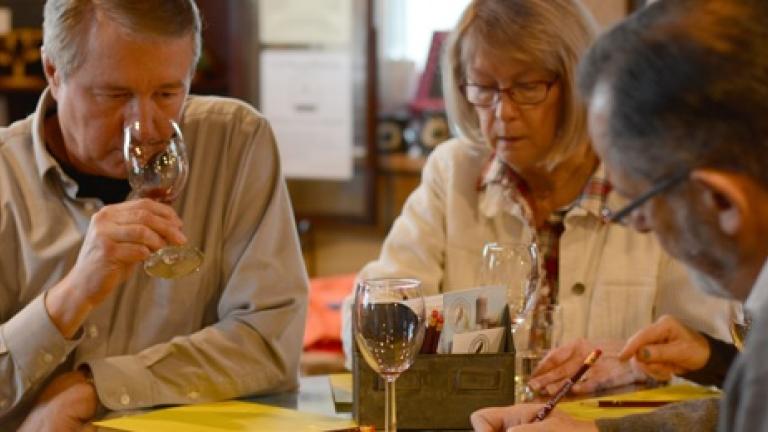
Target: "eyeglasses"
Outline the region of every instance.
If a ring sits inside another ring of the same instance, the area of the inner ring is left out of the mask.
[[[488,108],[496,105],[500,101],[502,93],[507,93],[512,101],[519,105],[535,105],[541,103],[547,98],[551,88],[559,80],[556,78],[550,81],[534,81],[516,84],[511,87],[505,88],[501,88],[469,83],[460,85],[466,98],[469,103],[478,107]]]
[[[689,177],[689,171],[686,170],[658,183],[641,195],[630,202],[619,210],[614,212],[610,208],[604,207],[601,212],[604,221],[612,223],[625,223],[625,218],[652,198],[671,189]]]

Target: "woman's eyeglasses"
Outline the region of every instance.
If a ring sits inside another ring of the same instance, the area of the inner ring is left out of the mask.
[[[515,104],[520,105],[535,105],[543,102],[547,98],[552,86],[559,80],[556,78],[550,81],[544,81],[544,80],[519,83],[507,88],[502,88],[469,83],[460,86],[468,102],[473,105],[480,107],[487,108],[494,106],[499,102],[503,93],[506,93]]]

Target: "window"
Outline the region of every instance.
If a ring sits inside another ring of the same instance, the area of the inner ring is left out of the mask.
[[[454,27],[461,14],[471,0],[398,0],[378,0],[377,5],[377,21],[379,41],[378,49],[380,62],[379,80],[380,84],[380,109],[385,112],[405,106],[414,96],[419,77],[425,66],[432,38],[433,32],[450,30]]]

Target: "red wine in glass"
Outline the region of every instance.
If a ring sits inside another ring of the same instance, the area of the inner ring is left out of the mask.
[[[141,192],[142,197],[169,204],[173,201],[173,195],[171,191],[165,188],[153,188]]]
[[[153,124],[145,125],[138,121],[130,122],[124,129],[124,154],[128,172],[128,179],[133,191],[128,198],[147,198],[169,204],[177,197],[186,183],[189,167],[184,143],[180,129],[173,120],[160,123],[160,128]],[[153,253],[144,263],[144,269],[150,275],[163,278],[178,278],[196,271],[202,263],[203,255],[198,249],[187,245],[169,245]]]

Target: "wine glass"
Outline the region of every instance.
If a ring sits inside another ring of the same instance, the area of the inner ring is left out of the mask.
[[[535,305],[537,300],[539,276],[538,267],[538,250],[535,243],[530,244],[518,243],[503,243],[494,242],[485,244],[482,253],[482,266],[479,273],[480,286],[505,286],[507,290],[507,300],[509,305],[511,324],[511,328],[513,332],[522,324],[525,318]]]
[[[528,382],[534,370],[550,350],[561,346],[564,328],[562,307],[557,304],[539,304],[529,310],[514,335],[513,340],[515,351],[515,368],[514,372],[515,388],[515,403],[528,402],[532,401],[536,395],[528,386]]]
[[[179,195],[187,180],[189,166],[182,134],[176,121],[170,120],[154,123],[143,123],[139,121],[130,121],[124,129],[124,155],[128,172],[128,180],[132,189],[129,199],[148,198],[169,204]],[[155,251],[144,263],[144,270],[151,276],[171,279],[181,277],[196,271],[202,263],[203,254],[195,248],[187,245],[170,245]]]
[[[355,338],[359,349],[369,366],[385,380],[385,432],[396,431],[395,381],[401,373],[407,370],[414,361],[423,341],[425,326],[425,305],[420,281],[413,279],[389,278],[363,280],[356,286],[354,310],[354,328]]]

